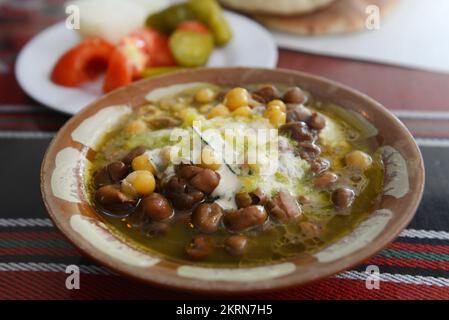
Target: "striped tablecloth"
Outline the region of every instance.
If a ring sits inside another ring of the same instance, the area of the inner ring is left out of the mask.
[[[50,222],[42,202],[39,187],[39,170],[43,155],[52,137],[68,117],[49,110],[27,97],[19,87],[14,76],[14,62],[17,54],[26,41],[44,27],[61,18],[61,0],[15,0],[0,4],[0,242],[0,299],[38,299],[175,298],[179,299],[208,298],[153,288],[124,278],[82,256]],[[350,85],[377,99],[396,114],[408,127],[416,138],[424,156],[427,177],[424,197],[415,218],[398,239],[377,255],[356,268],[307,286],[266,294],[241,297],[253,299],[449,299],[449,75],[436,74],[362,62],[308,55],[280,49],[279,66],[318,74]],[[67,290],[65,286],[66,276],[65,269],[68,264],[77,264],[81,270],[81,290]],[[368,290],[365,285],[366,267],[372,264],[377,265],[381,273],[380,290]]]

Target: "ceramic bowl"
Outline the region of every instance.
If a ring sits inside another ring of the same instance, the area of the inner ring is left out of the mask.
[[[423,160],[414,139],[402,123],[384,107],[364,94],[332,81],[304,73],[277,69],[225,68],[190,70],[140,81],[101,97],[68,121],[53,140],[47,151],[42,165],[41,178],[41,188],[44,201],[50,216],[55,224],[68,239],[87,256],[117,272],[144,282],[169,288],[211,293],[240,293],[271,290],[300,285],[326,277],[356,265],[373,255],[395,239],[411,220],[421,199],[424,182]],[[116,237],[101,220],[89,202],[85,187],[85,167],[96,151],[96,145],[99,140],[128,109],[141,105],[150,91],[160,88],[189,82],[208,82],[220,85],[241,85],[259,83],[270,83],[300,86],[319,99],[337,104],[356,114],[364,124],[371,129],[371,139],[381,150],[385,164],[385,187],[377,208],[350,234],[307,258],[299,258],[263,266],[242,268],[212,268],[174,261],[169,258],[142,252]]]

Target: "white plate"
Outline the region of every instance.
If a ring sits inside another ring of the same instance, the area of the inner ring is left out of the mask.
[[[80,41],[78,34],[74,31],[66,28],[65,23],[61,22],[46,29],[32,39],[20,53],[16,63],[16,77],[23,90],[34,99],[50,108],[70,114],[74,114],[93,101],[102,94],[101,88],[102,78],[78,88],[70,88],[57,85],[52,82],[49,77],[53,67],[61,55]],[[226,11],[225,15],[233,29],[234,36],[231,42],[223,48],[215,49],[209,60],[208,65],[212,67],[239,66],[274,68],[277,63],[277,47],[270,33],[258,24],[244,16]]]

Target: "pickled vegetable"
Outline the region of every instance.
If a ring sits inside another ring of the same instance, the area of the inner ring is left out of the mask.
[[[196,20],[194,15],[188,4],[183,3],[179,4],[173,5],[157,13],[150,15],[146,20],[146,26],[157,30],[164,33],[169,34],[175,30],[178,24],[182,23],[187,21]]]
[[[220,45],[224,45],[230,41],[232,37],[232,31],[228,23],[223,14],[223,12],[220,6],[216,0],[189,0],[189,7],[191,11],[198,19],[207,25],[212,33],[214,38],[215,44]]]
[[[213,40],[211,34],[202,33],[186,30],[177,30],[170,36],[169,44],[173,55],[176,61],[180,66],[187,67],[197,67],[206,64],[210,55],[213,50],[214,46]]]

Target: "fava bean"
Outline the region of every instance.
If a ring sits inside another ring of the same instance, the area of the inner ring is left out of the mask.
[[[215,203],[201,203],[195,210],[192,215],[192,221],[195,227],[196,227],[202,231],[208,233],[212,233],[218,230],[219,224],[224,213],[223,209],[219,205]]]
[[[211,239],[208,235],[195,235],[190,243],[186,246],[185,250],[188,256],[192,259],[196,260],[200,260],[205,258],[211,254],[213,250],[213,244]]]
[[[217,186],[218,186],[220,179],[219,175],[214,171],[210,169],[204,169],[201,171],[192,178],[189,182],[192,186],[201,191],[207,194],[212,193]]]
[[[338,179],[338,176],[334,173],[328,171],[321,174],[314,179],[314,186],[318,188],[326,188],[330,186],[335,183]]]
[[[246,237],[241,235],[233,235],[229,237],[224,241],[224,248],[227,253],[233,256],[239,257],[243,256],[246,250],[248,241]]]
[[[346,188],[339,188],[335,190],[332,193],[331,197],[332,201],[336,207],[342,209],[350,207],[355,197],[355,194],[353,190]]]
[[[158,193],[152,193],[143,199],[141,203],[142,209],[145,215],[152,219],[152,220],[159,221],[165,220],[169,218],[173,215],[173,210],[168,200],[162,195]]]
[[[299,104],[305,102],[306,98],[305,95],[302,90],[298,87],[294,87],[287,90],[283,97],[283,101],[286,103]]]
[[[95,196],[95,200],[105,209],[114,213],[124,212],[132,208],[136,205],[136,200],[133,198],[121,192],[119,187],[116,185],[106,185],[96,190]]]
[[[266,220],[268,216],[266,211],[263,206],[258,206],[254,205],[248,207],[226,213],[224,217],[224,222],[227,228],[232,231],[237,232],[243,231],[256,226],[262,225]]]

